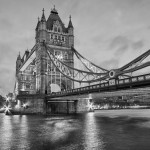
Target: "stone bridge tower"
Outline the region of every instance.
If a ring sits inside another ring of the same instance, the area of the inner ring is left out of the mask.
[[[43,40],[49,46],[51,51],[55,56],[56,57],[68,65],[74,68],[74,64],[73,53],[70,48],[74,46],[74,30],[71,19],[71,15],[69,20],[68,27],[66,27],[60,18],[57,11],[54,7],[51,11],[49,16],[47,20],[46,20],[43,8],[43,13],[41,19],[38,19],[38,22],[36,28],[36,33],[35,40],[37,44],[38,42],[39,48],[37,46],[36,53],[36,63],[35,61],[36,69],[36,92],[45,94],[73,88],[74,85],[73,82],[61,74],[59,72],[54,66],[47,54],[45,48],[43,44]]]

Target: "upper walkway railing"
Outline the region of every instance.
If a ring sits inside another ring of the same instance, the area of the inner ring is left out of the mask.
[[[48,95],[49,98],[59,97],[75,95],[91,93],[96,92],[113,91],[121,89],[125,89],[141,87],[150,86],[150,74],[146,74],[144,75],[136,76],[128,78],[122,79],[112,79],[105,83],[103,83],[87,86],[73,89],[59,92],[55,92]]]

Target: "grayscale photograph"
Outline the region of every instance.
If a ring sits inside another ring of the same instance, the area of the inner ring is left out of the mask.
[[[0,150],[150,150],[150,0],[0,0]]]

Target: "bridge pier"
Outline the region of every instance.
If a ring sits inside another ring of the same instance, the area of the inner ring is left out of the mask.
[[[46,110],[47,114],[71,114],[76,113],[76,104],[75,106],[76,102],[75,101],[67,100],[62,100],[64,101],[60,100],[59,101],[57,100],[53,101],[48,101],[47,104],[47,112]]]
[[[77,106],[77,108],[76,112],[79,113],[89,112],[91,108],[90,109],[91,105],[91,99],[85,98],[87,99],[83,98],[82,98],[78,99],[76,106],[77,104],[76,108]]]
[[[49,100],[47,103],[47,114],[62,114],[60,113],[66,114],[81,113],[87,112],[90,111],[89,105],[90,101],[89,99],[79,99],[77,100]]]
[[[18,99],[17,107],[16,105],[13,109],[14,114],[42,114],[42,115],[46,114],[46,105],[45,96],[43,95],[27,95],[29,96],[25,95],[27,96],[19,96]]]
[[[14,107],[14,112],[17,114],[43,114],[41,115],[50,114],[67,114],[82,113],[87,112],[90,110],[90,106],[89,104],[91,103],[91,99],[83,98],[75,99],[71,100],[67,99],[67,100],[62,99],[56,100],[51,99],[47,99],[44,94],[42,95],[30,95],[18,96],[18,100],[17,107]]]

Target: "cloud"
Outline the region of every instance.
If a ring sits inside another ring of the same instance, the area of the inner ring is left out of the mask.
[[[142,40],[140,40],[136,42],[131,43],[133,44],[131,45],[133,50],[136,50],[142,48],[144,45],[144,41]]]
[[[116,51],[114,55],[117,56],[119,56],[123,54],[123,52],[124,54],[127,49],[128,51],[129,45],[125,44],[121,46],[116,50]]]
[[[123,55],[128,49],[132,50],[136,50],[142,48],[144,45],[144,41],[142,40],[135,41],[134,39],[130,39],[124,36],[119,35],[119,36],[114,37],[110,43],[109,46],[109,50],[111,50],[115,51],[114,55],[117,56]]]
[[[119,60],[114,58],[112,58],[112,59],[104,61],[99,65],[104,67],[102,68],[105,68],[109,70],[111,69],[118,68],[119,62]]]
[[[124,47],[126,45],[127,47],[129,43],[129,39],[128,41],[127,37],[123,36],[119,36],[121,35],[117,36],[114,38],[112,40],[109,46],[112,50],[112,47],[114,49],[120,47]]]

